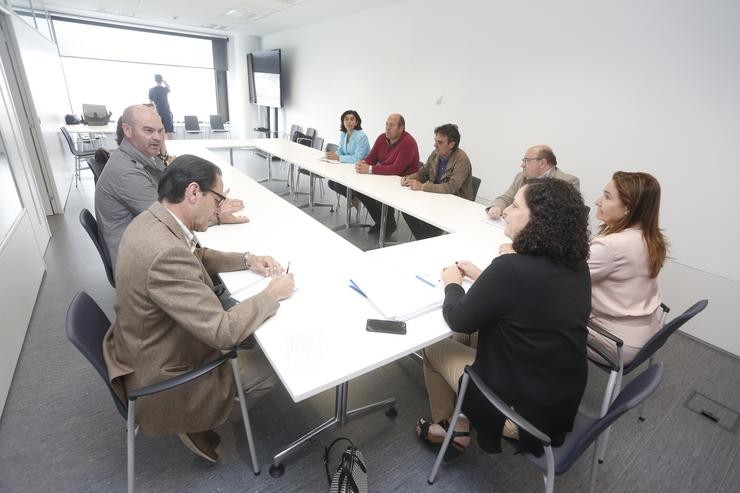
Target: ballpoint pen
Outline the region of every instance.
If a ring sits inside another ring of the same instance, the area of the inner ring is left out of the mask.
[[[286,274],[288,274],[290,269],[291,262],[289,261],[287,265],[286,272]]]

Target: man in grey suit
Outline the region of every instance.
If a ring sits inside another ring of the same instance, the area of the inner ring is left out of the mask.
[[[276,313],[280,301],[289,297],[295,291],[292,274],[284,274],[281,265],[270,257],[243,253],[227,253],[200,247],[192,231],[204,231],[225,200],[220,169],[208,161],[192,155],[179,156],[163,173],[158,184],[158,200],[131,222],[121,240],[116,271],[116,316],[103,342],[103,352],[111,383],[119,396],[125,401],[126,389],[136,389],[174,377],[221,356],[221,350],[235,347],[248,337],[268,318]],[[137,407],[136,421],[146,435],[178,434],[187,447],[199,456],[214,462],[218,459],[215,449],[221,439],[212,429],[227,420],[234,403],[235,390],[234,377],[228,364],[195,380],[166,392],[142,398]],[[211,273],[249,269],[273,278],[264,291],[225,311],[214,293]],[[238,361],[245,390],[253,395],[270,389],[276,381],[274,372],[259,348],[239,352]]]
[[[555,154],[549,146],[543,145],[536,145],[528,149],[521,161],[521,166],[522,170],[515,178],[513,182],[506,192],[494,200],[494,204],[486,209],[489,216],[493,219],[499,219],[504,209],[512,203],[517,192],[525,182],[525,180],[544,178],[553,178],[560,179],[569,183],[579,190],[579,178],[560,171],[557,167],[557,162]]]

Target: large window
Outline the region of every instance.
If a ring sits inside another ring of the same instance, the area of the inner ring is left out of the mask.
[[[128,105],[148,102],[148,90],[155,85],[154,74],[161,74],[171,87],[169,102],[175,121],[181,121],[186,114],[196,115],[202,120],[207,120],[208,115],[217,113],[216,90],[214,71],[212,41],[208,39],[155,33],[54,19],[53,22],[74,114],[82,114],[82,103],[103,104],[113,113],[113,120],[117,119]]]

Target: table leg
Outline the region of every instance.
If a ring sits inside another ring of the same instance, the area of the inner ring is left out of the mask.
[[[266,153],[267,178],[266,179],[258,180],[258,183],[262,183],[266,182],[271,181],[271,166],[272,156],[270,153]]]
[[[349,229],[351,225],[351,218],[352,190],[347,187],[346,190],[346,216],[345,225],[346,229]]]
[[[335,387],[335,415],[293,442],[284,450],[273,456],[273,463],[270,467],[269,472],[272,477],[280,477],[284,473],[285,467],[282,461],[294,453],[311,439],[324,431],[336,428],[342,428],[349,420],[361,417],[379,410],[387,409],[386,414],[389,418],[394,418],[397,414],[395,407],[396,398],[390,398],[376,403],[370,404],[354,410],[347,411],[348,397],[348,382],[345,382]]]
[[[379,245],[382,249],[385,245],[385,232],[386,222],[387,208],[387,204],[383,203],[381,209],[381,218],[379,234]]]

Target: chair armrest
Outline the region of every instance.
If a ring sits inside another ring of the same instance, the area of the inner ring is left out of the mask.
[[[596,346],[591,344],[587,341],[587,346],[593,351],[598,354],[611,369],[613,371],[619,371],[619,364],[611,360],[610,358],[603,350]],[[604,362],[593,360],[593,362],[599,365],[604,366]]]
[[[470,377],[473,382],[488,401],[510,420],[516,424],[519,428],[524,430],[542,442],[544,446],[550,446],[551,442],[550,438],[512,409],[491,390],[483,381],[473,368],[466,365],[464,370]]]
[[[623,341],[619,338],[608,331],[597,323],[592,320],[589,320],[586,326],[592,329],[596,332],[614,342],[619,347],[623,347]]]
[[[157,383],[127,392],[127,397],[129,401],[137,400],[137,398],[169,390],[196,379],[210,372],[223,364],[228,360],[236,357],[236,350],[232,349],[215,360],[178,376]]]

